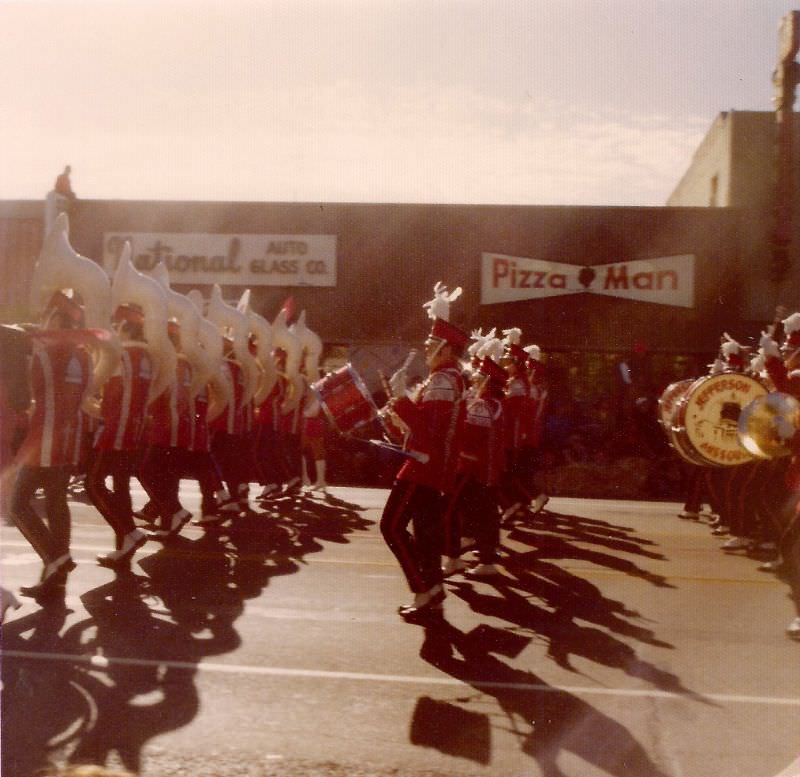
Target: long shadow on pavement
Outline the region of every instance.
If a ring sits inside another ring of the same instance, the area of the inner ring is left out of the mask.
[[[122,573],[113,580],[80,596],[88,616],[64,629],[70,611],[62,600],[53,600],[37,612],[3,625],[2,773],[11,777],[29,777],[50,763],[109,763],[117,759],[127,770],[141,771],[143,746],[154,737],[190,723],[201,706],[194,679],[200,660],[237,649],[241,641],[234,623],[244,610],[244,600],[260,595],[273,576],[297,573],[304,556],[322,549],[320,541],[347,542],[347,535],[371,524],[359,514],[359,507],[333,498],[328,501],[312,500],[299,496],[269,512],[255,513],[239,520],[232,529],[208,533],[194,541],[180,536],[138,562],[145,575]]]
[[[610,553],[582,547],[582,544],[600,545],[610,551],[637,555],[656,560],[665,560],[663,554],[643,549],[645,545],[654,545],[651,540],[630,536],[628,527],[619,527],[599,521],[589,521],[581,517],[546,513],[527,523],[514,525],[508,538],[536,549],[524,554],[519,553],[515,556],[521,566],[528,566],[538,559],[571,559],[584,561],[609,568],[649,582],[658,587],[670,588],[674,587],[661,575],[649,571],[629,560]]]
[[[481,629],[466,634],[442,618],[435,618],[425,625],[425,636],[419,656],[441,671],[475,688],[475,695],[443,699],[419,698],[411,723],[410,738],[413,743],[486,764],[491,762],[491,730],[503,730],[511,733],[518,739],[522,751],[536,761],[543,777],[566,777],[556,762],[563,753],[572,753],[615,777],[667,777],[652,760],[644,748],[625,727],[570,692],[550,685],[531,672],[513,668],[492,654],[497,651]],[[464,722],[467,732],[438,724],[436,713],[443,713],[446,719]],[[489,700],[492,710],[485,712]]]

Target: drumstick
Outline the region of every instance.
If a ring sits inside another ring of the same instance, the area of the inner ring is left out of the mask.
[[[417,349],[412,349],[409,353],[401,368],[403,371],[407,370],[415,358],[417,353]]]
[[[383,387],[383,389],[387,396],[387,398],[391,398],[392,394],[390,385],[388,379],[383,371],[379,370],[378,373],[380,379]]]
[[[414,349],[410,350],[410,351],[402,365],[393,373],[393,377],[405,373],[418,352]],[[379,374],[383,383],[384,389],[389,398],[393,398],[393,393],[390,382],[386,380],[386,378],[383,372],[379,371]]]

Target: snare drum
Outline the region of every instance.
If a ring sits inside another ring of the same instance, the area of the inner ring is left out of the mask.
[[[320,404],[331,424],[342,434],[347,434],[355,429],[376,419],[378,415],[378,409],[361,378],[351,365],[349,364],[326,376],[311,386],[319,398]]]
[[[671,438],[678,453],[692,463],[707,466],[733,466],[750,461],[755,457],[744,448],[739,439],[738,422],[743,409],[754,400],[767,394],[767,389],[760,381],[747,375],[728,372],[700,378],[693,382],[675,408],[671,430]]]

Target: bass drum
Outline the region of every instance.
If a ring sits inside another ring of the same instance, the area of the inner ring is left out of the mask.
[[[701,466],[705,466],[705,461],[699,459],[693,451],[685,445],[680,436],[675,434],[675,416],[678,406],[685,396],[689,388],[695,383],[696,379],[692,378],[676,382],[668,385],[662,394],[658,402],[658,419],[666,435],[670,445],[682,459],[690,463]]]
[[[747,375],[736,373],[722,373],[717,375],[705,376],[694,381],[676,407],[671,432],[677,452],[690,463],[706,466],[734,466],[751,461],[754,457],[739,441],[738,422],[744,408],[754,400],[768,394],[767,389],[760,381]]]

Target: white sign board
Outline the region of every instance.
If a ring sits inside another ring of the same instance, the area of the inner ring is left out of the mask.
[[[481,304],[491,304],[580,293],[592,293],[674,306],[694,307],[694,255],[683,255],[588,266],[583,266],[483,252],[481,274]]]
[[[167,266],[172,284],[209,284],[253,286],[336,286],[336,235],[281,235],[119,232],[104,234],[103,264],[109,274],[114,273],[125,240],[131,242],[133,262],[137,269],[148,273],[160,260]]]

